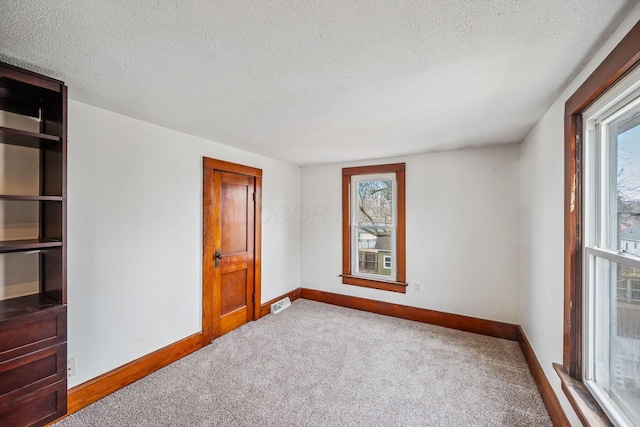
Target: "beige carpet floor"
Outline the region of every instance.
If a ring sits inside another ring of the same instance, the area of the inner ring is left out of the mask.
[[[517,343],[509,341],[298,299],[289,309],[243,326],[216,340],[212,344],[60,421],[55,427],[124,426],[525,426],[552,426],[551,422]]]

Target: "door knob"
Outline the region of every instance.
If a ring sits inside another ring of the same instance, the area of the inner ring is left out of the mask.
[[[219,267],[220,265],[220,259],[221,259],[225,256],[221,254],[220,250],[216,250],[215,253],[215,267]]]

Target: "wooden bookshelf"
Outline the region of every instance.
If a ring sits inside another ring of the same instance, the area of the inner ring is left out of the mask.
[[[67,89],[63,82],[0,62],[0,112],[4,122],[0,129],[0,144],[25,148],[4,149],[2,153],[4,162],[13,165],[17,172],[4,174],[0,179],[7,193],[26,188],[28,194],[0,194],[1,203],[4,236],[18,235],[14,230],[37,221],[32,230],[34,239],[0,240],[0,257],[11,257],[5,263],[5,270],[10,269],[10,273],[0,277],[0,370],[5,387],[0,387],[0,425],[5,426],[43,426],[64,415],[67,409],[66,394],[66,221]],[[29,278],[38,277],[37,283]]]

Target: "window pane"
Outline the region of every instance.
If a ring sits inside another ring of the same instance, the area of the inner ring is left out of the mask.
[[[635,292],[640,288],[640,270],[597,257],[594,270],[591,275],[593,289],[592,296],[592,307],[594,311],[594,326],[592,347],[593,361],[593,380],[612,400],[634,425],[640,425],[640,300]]]
[[[384,264],[383,268],[387,269],[391,269],[392,267],[392,265],[391,256],[384,256],[383,258]]]
[[[357,202],[358,206],[357,221],[357,225],[392,225],[392,180],[373,180],[371,181],[363,181],[357,182]]]
[[[617,143],[617,168],[615,180],[615,194],[617,198],[617,247],[612,249],[623,251],[640,257],[640,249],[638,244],[640,240],[640,117],[632,112],[612,122],[610,128]]]
[[[358,248],[357,265],[358,273],[380,275],[390,277],[392,272],[390,265],[386,267],[385,262],[385,258],[391,258],[392,248],[393,229],[390,227],[370,227],[356,227],[356,232],[358,236]]]

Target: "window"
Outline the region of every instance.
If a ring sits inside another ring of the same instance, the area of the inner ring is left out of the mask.
[[[386,269],[390,269],[392,268],[391,263],[391,256],[384,256],[383,259],[383,268]]]
[[[632,143],[638,124],[634,120],[640,83],[640,23],[637,23],[607,57],[565,103],[565,256],[563,365],[553,364],[562,381],[562,388],[584,425],[606,425],[612,422],[618,426],[638,425],[640,412],[638,375],[639,335],[640,322],[638,304],[633,301],[640,277],[640,254],[625,251],[629,242],[640,241],[635,227],[637,191],[632,181],[639,177],[640,160],[636,158],[637,143]]]
[[[347,168],[343,168],[343,266],[342,279],[344,284],[361,286],[404,293],[406,292],[405,273],[405,164],[400,164],[383,165]]]
[[[614,91],[596,103],[583,114],[585,171],[584,178],[585,213],[583,226],[585,275],[584,323],[584,383],[605,411],[619,425],[640,425],[640,304],[634,297],[640,281],[640,258],[636,251],[629,252],[630,240],[640,233],[640,72],[636,81],[633,75]]]

